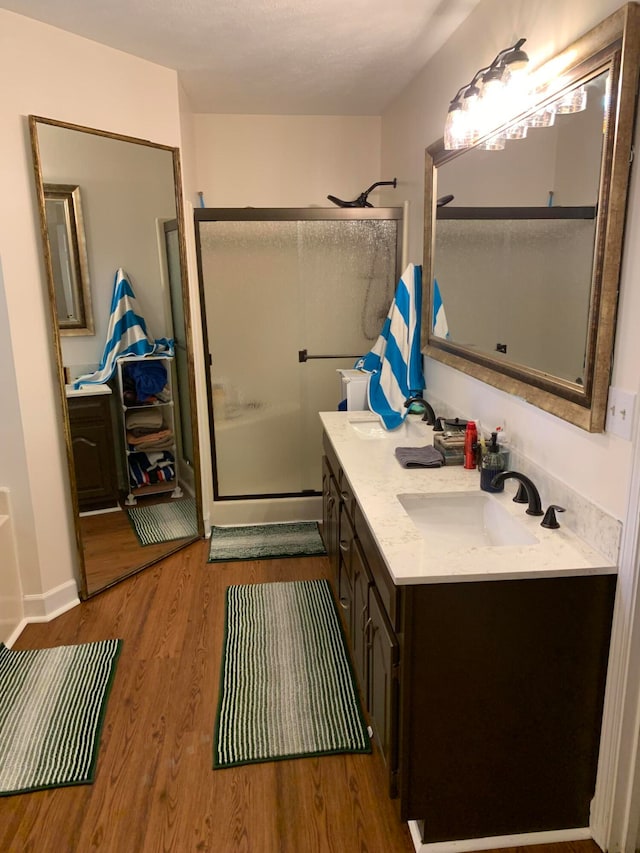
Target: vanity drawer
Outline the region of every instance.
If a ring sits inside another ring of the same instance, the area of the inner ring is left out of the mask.
[[[355,503],[355,514],[354,523],[356,536],[359,541],[367,563],[380,597],[390,621],[392,628],[396,631],[400,631],[401,607],[401,590],[393,582],[386,567],[373,537],[358,505]]]

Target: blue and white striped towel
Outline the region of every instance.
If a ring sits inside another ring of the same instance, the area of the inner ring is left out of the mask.
[[[394,429],[401,425],[408,413],[404,403],[409,396],[422,394],[424,382],[420,344],[421,304],[421,267],[410,263],[398,283],[394,299],[380,334],[373,348],[355,364],[355,368],[371,373],[368,389],[368,407],[379,415],[385,428]]]
[[[448,339],[450,336],[445,312],[440,289],[437,280],[434,278],[433,299],[433,325],[432,330],[434,335],[443,338]]]
[[[140,355],[163,354],[172,356],[174,352],[174,342],[165,338],[153,340],[148,334],[145,321],[139,312],[135,296],[127,274],[121,267],[116,273],[105,346],[99,368],[96,372],[77,378],[74,383],[74,388],[78,389],[84,385],[101,384],[108,381],[114,373],[116,361],[129,355]]]

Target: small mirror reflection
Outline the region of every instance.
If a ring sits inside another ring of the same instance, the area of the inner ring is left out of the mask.
[[[91,302],[91,295],[80,187],[72,185],[44,184],[45,211],[53,287],[58,323],[61,334],[93,334],[94,329]]]

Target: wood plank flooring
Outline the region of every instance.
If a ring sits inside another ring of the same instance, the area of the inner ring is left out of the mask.
[[[395,803],[386,797],[384,772],[378,755],[343,755],[283,761],[213,771],[212,744],[223,636],[224,592],[228,584],[325,577],[329,568],[325,557],[207,565],[208,542],[200,541],[84,603],[50,623],[29,625],[15,644],[17,650],[119,637],[124,643],[106,715],[94,784],[0,798],[0,852],[5,853],[89,853],[146,853],[202,851],[264,853],[405,853],[413,851],[407,827],[398,820]],[[595,843],[581,843],[524,848],[531,853],[600,853]]]
[[[80,516],[79,522],[83,545],[84,563],[88,595],[90,595],[150,564],[165,557],[184,545],[189,539],[177,540],[142,546],[136,536],[127,514],[126,508],[122,507],[119,511]],[[146,499],[145,507],[156,503],[168,502],[172,499],[158,500]]]

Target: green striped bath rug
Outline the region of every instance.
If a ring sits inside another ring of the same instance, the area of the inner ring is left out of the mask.
[[[225,634],[214,747],[214,768],[316,755],[371,752],[371,745],[363,717],[343,633],[328,582],[324,580],[232,585],[227,589]]]
[[[108,696],[121,646],[121,640],[108,640],[77,645],[26,651],[13,651],[0,643],[0,796],[70,785],[86,784],[93,781],[100,734]]]
[[[224,562],[238,560],[253,560],[288,557],[315,556],[327,554],[316,522],[298,522],[261,525],[252,525],[228,527],[212,527],[208,562]]]
[[[127,512],[135,533],[141,545],[145,546],[185,538],[198,536],[195,499],[191,498],[174,499],[170,502],[127,508]]]

